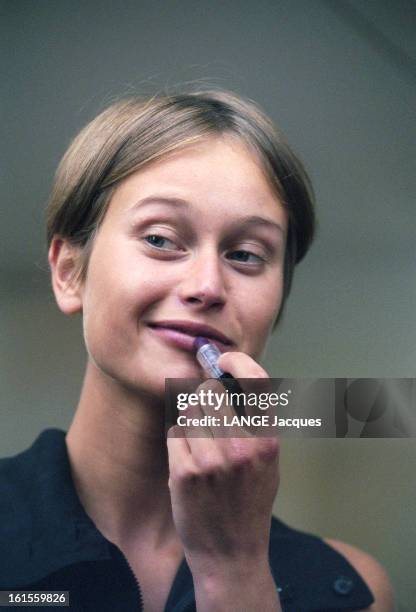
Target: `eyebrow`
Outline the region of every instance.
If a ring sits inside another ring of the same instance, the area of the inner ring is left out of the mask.
[[[166,205],[175,208],[190,208],[190,202],[179,197],[173,196],[163,196],[153,195],[144,198],[138,201],[131,207],[130,212],[134,212],[138,210],[151,205],[160,204]],[[270,219],[257,215],[250,215],[242,217],[238,221],[238,225],[240,226],[248,227],[254,225],[260,225],[274,229],[275,229],[284,235],[284,231],[281,225]]]

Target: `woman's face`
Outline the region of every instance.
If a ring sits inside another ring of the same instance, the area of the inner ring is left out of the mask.
[[[188,378],[200,376],[201,371],[192,351],[193,338],[197,335],[209,336],[224,351],[241,351],[259,359],[282,301],[283,268],[287,223],[287,216],[276,195],[269,186],[256,160],[244,145],[231,137],[219,137],[205,140],[176,152],[132,175],[122,182],[114,193],[109,208],[96,236],[89,262],[87,277],[81,289],[85,341],[90,358],[97,369],[131,388],[157,394],[164,393],[164,378]]]

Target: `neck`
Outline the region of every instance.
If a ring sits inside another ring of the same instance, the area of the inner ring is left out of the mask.
[[[124,388],[120,384],[97,369],[95,365],[89,361],[78,407],[66,438],[72,474],[79,497],[87,513],[106,538],[119,545],[130,540],[142,539],[154,548],[162,547],[175,535],[168,484],[169,473],[165,429],[165,419],[163,402],[141,397]]]

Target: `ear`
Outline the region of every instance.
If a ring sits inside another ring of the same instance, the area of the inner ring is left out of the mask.
[[[75,273],[77,269],[80,253],[80,248],[71,244],[68,240],[55,236],[52,240],[48,254],[48,260],[50,265],[52,285],[56,300],[60,310],[66,314],[73,314],[82,311],[82,304],[81,283],[76,278]]]

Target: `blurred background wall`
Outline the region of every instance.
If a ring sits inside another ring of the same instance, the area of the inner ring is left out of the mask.
[[[272,376],[338,377],[415,377],[416,330],[414,319],[416,300],[415,247],[414,93],[415,89],[415,4],[409,0],[255,0],[171,0],[4,1],[0,2],[2,83],[0,292],[0,456],[23,450],[44,427],[68,427],[77,401],[85,361],[80,318],[65,318],[56,308],[49,286],[44,239],[44,209],[54,170],[72,136],[103,107],[122,94],[151,93],[189,81],[226,87],[257,101],[281,127],[310,172],[318,199],[319,232],[310,254],[299,267],[282,325],[270,342],[266,364]],[[416,547],[416,444],[414,440],[283,440],[281,485],[274,512],[295,527],[354,543],[378,558],[388,570],[396,588],[400,611],[415,610],[414,551]]]

